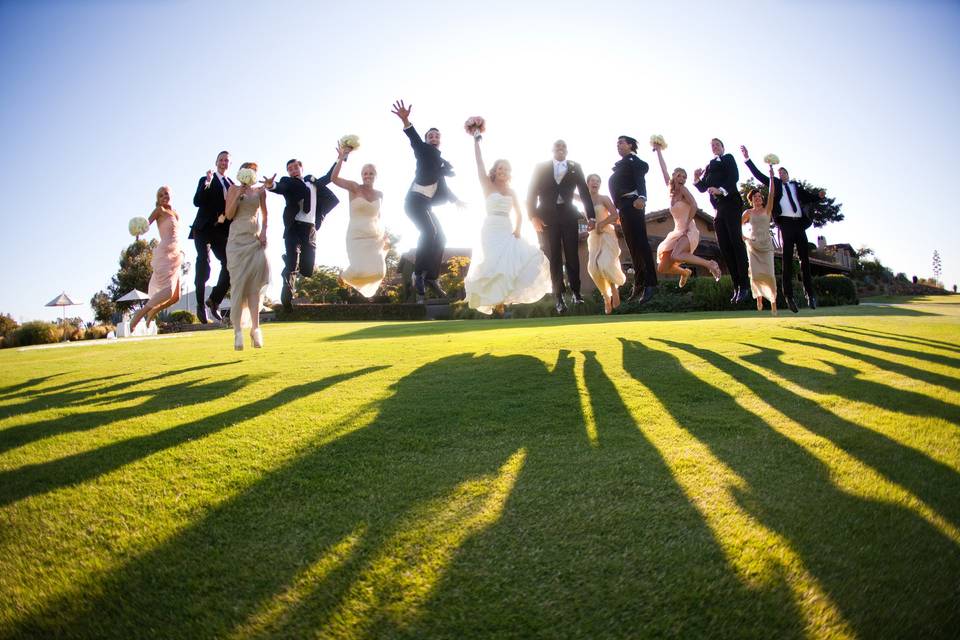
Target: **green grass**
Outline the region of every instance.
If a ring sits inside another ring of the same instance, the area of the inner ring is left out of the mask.
[[[161,638],[319,637],[323,638],[954,637],[960,625],[960,306],[841,307],[772,318],[766,313],[720,313],[465,322],[282,324],[265,326],[266,349],[236,353],[226,330],[121,344],[0,352],[0,637]]]
[[[869,303],[902,304],[960,304],[960,295],[949,293],[951,294],[945,295],[900,296],[887,295],[864,297],[860,302]]]

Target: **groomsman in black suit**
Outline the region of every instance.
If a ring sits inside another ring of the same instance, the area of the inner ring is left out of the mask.
[[[446,241],[438,219],[432,210],[434,206],[450,201],[460,207],[466,206],[447,187],[446,178],[455,175],[451,164],[441,157],[439,148],[441,137],[439,130],[435,128],[428,129],[423,140],[408,119],[413,105],[407,106],[401,100],[393,104],[392,112],[402,120],[404,132],[409,140],[416,159],[416,174],[405,200],[405,211],[420,232],[414,268],[414,283],[418,302],[424,302],[425,288],[429,287],[438,297],[446,297],[446,292],[442,290],[437,281],[441,270],[441,263]]]
[[[595,219],[595,212],[583,171],[579,164],[567,159],[567,146],[564,140],[557,140],[553,146],[553,160],[538,165],[535,170],[527,197],[528,214],[541,239],[541,245],[548,257],[557,312],[563,314],[567,309],[563,295],[565,288],[563,276],[564,262],[572,295],[572,303],[582,304],[579,253],[579,213],[574,204],[574,188],[578,191],[592,230]]]
[[[773,188],[768,197],[774,198],[773,217],[781,232],[783,244],[782,263],[782,291],[789,308],[796,314],[798,309],[793,299],[793,255],[795,246],[799,257],[803,284],[809,308],[815,309],[817,304],[812,284],[806,229],[811,226],[812,220],[807,211],[809,206],[824,199],[825,191],[815,194],[803,188],[798,182],[790,180],[788,171],[781,166],[779,170],[779,178],[773,178]],[[741,146],[746,165],[761,184],[768,184],[771,180],[759,170],[750,158],[746,146]]]
[[[721,140],[714,138],[711,142],[711,148],[715,156],[705,169],[696,169],[694,173],[694,184],[699,191],[709,193],[711,202],[716,210],[715,225],[719,246],[733,282],[734,292],[731,301],[736,304],[751,297],[751,292],[748,280],[748,261],[741,228],[741,217],[743,209],[743,202],[738,189],[739,173],[736,162],[732,155],[724,152],[724,146]]]
[[[227,267],[226,248],[230,221],[224,218],[226,192],[233,183],[225,174],[229,166],[229,152],[221,151],[216,158],[216,171],[207,171],[206,175],[199,180],[193,203],[199,207],[188,238],[194,240],[197,253],[195,283],[198,319],[204,324],[208,323],[207,314],[208,309],[213,319],[219,322],[222,318],[219,312],[219,306],[231,284]],[[205,287],[210,274],[210,249],[221,265],[219,278],[212,290],[209,299],[204,300]]]
[[[619,136],[617,143],[617,149],[621,159],[613,166],[613,173],[608,182],[610,193],[614,203],[618,210],[625,240],[630,253],[634,271],[634,285],[628,300],[638,300],[639,305],[645,303],[655,295],[658,282],[656,272],[656,267],[647,234],[645,215],[646,191],[645,176],[649,168],[648,164],[636,155],[638,145],[637,140],[629,136]],[[641,286],[641,269],[643,273],[643,286]]]
[[[267,189],[284,197],[286,202],[283,215],[285,251],[282,275],[281,303],[286,311],[292,311],[292,300],[297,275],[308,277],[312,274],[315,266],[316,232],[327,214],[338,204],[339,198],[328,188],[334,164],[324,176],[317,178],[311,175],[302,176],[303,166],[300,160],[292,159],[287,162],[286,168],[288,175],[273,183],[275,176],[263,181]]]

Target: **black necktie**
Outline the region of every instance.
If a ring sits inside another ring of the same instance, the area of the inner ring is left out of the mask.
[[[309,213],[311,206],[311,199],[310,190],[308,186],[306,181],[304,179],[305,192],[305,196],[303,199],[303,209],[304,213]]]
[[[789,183],[784,181],[783,187],[787,194],[791,207],[791,211],[795,213],[797,212],[797,208],[792,194],[789,188]]]
[[[227,178],[223,176],[222,181],[222,183],[224,191],[225,194],[227,190],[228,190],[230,185]]]

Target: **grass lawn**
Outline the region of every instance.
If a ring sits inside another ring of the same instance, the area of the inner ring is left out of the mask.
[[[960,304],[960,295],[954,294],[946,295],[903,296],[885,295],[887,296],[873,296],[862,298],[861,302],[866,303],[905,304]]]
[[[265,350],[233,352],[231,332],[217,331],[120,344],[0,352],[0,637],[113,638],[349,638],[956,637],[960,626],[960,305],[902,305],[824,309],[776,318],[746,312],[461,322],[278,324],[265,326]]]

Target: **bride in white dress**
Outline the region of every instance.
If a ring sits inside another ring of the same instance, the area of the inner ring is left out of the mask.
[[[331,181],[338,186],[347,190],[350,196],[349,221],[346,236],[346,247],[349,266],[339,275],[344,282],[358,291],[362,295],[369,298],[376,294],[385,276],[386,236],[380,222],[380,209],[383,193],[373,188],[377,173],[374,164],[365,164],[361,170],[362,184],[339,177],[340,170],[350,151],[349,147],[338,146],[338,161],[331,175]]]
[[[473,255],[464,283],[468,306],[489,315],[496,309],[501,312],[504,304],[536,302],[552,291],[548,260],[539,247],[521,238],[522,216],[517,196],[510,187],[511,171],[509,163],[503,159],[495,161],[488,174],[481,155],[479,136],[475,136],[475,148],[478,176],[486,198],[486,216],[482,225],[480,246],[474,248]],[[511,209],[514,215],[511,221]]]

